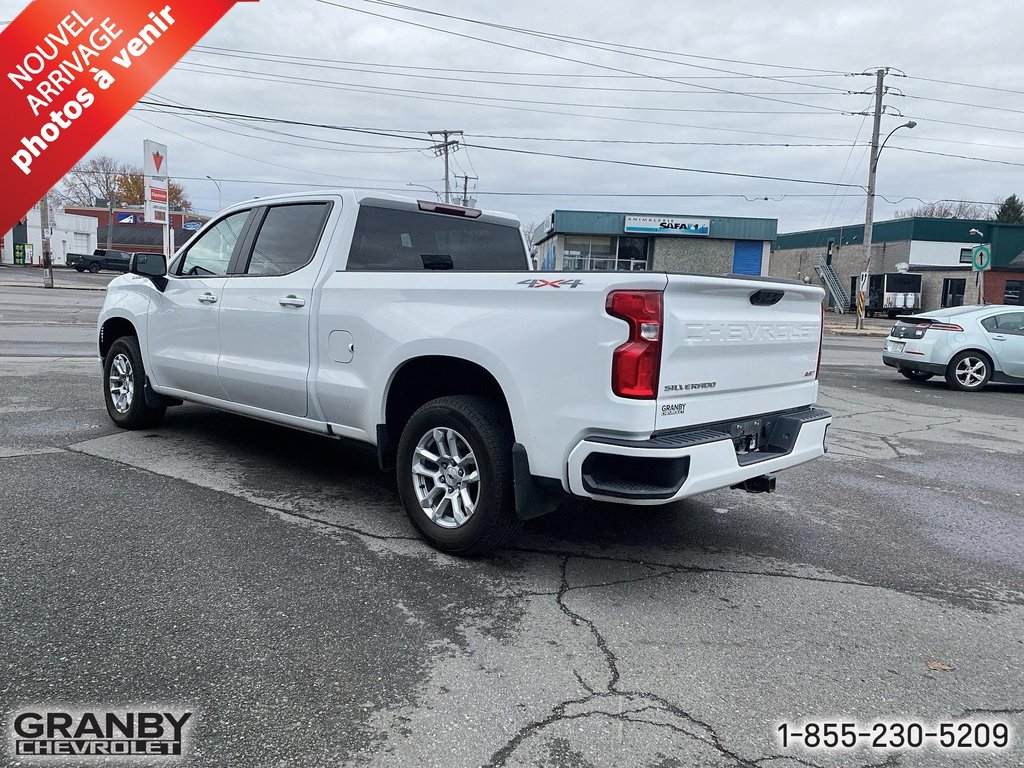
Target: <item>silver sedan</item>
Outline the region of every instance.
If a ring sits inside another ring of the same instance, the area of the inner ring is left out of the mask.
[[[916,381],[924,381],[938,375],[945,378],[950,387],[964,391],[979,391],[990,382],[1024,383],[1024,306],[986,305],[948,308],[898,318],[886,340],[883,355],[885,365],[896,368],[906,378]]]

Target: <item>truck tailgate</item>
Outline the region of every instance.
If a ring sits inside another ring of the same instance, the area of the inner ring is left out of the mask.
[[[663,337],[656,430],[665,430],[781,411],[813,404],[817,394],[816,374],[821,331],[823,290],[817,287],[767,279],[752,279],[671,275],[665,293]]]

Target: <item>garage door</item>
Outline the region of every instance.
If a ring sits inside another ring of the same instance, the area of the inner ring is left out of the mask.
[[[734,245],[734,253],[732,270],[733,274],[760,275],[763,249],[762,242],[758,241],[736,241]]]

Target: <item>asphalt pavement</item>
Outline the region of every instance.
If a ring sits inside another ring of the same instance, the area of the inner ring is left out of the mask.
[[[0,289],[0,626],[0,722],[29,707],[144,704],[193,710],[185,759],[158,765],[316,766],[1012,766],[1024,760],[1024,487],[1019,468],[1024,445],[1024,390],[1006,386],[971,395],[903,379],[878,362],[878,338],[827,338],[820,404],[834,413],[827,457],[781,475],[776,495],[720,491],[655,510],[568,500],[554,515],[530,522],[508,548],[487,559],[459,560],[435,553],[416,537],[400,506],[392,477],[377,471],[373,455],[357,447],[189,405],[171,410],[161,428],[128,434],[113,428],[103,408],[92,324],[102,292]],[[892,749],[812,750],[779,744],[777,727],[809,720],[956,722],[971,719],[1008,722],[1015,730],[1012,748],[1005,752]],[[0,764],[18,764],[1,739]]]

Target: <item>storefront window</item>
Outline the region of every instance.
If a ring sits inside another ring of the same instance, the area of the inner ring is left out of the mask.
[[[630,271],[646,269],[646,259],[647,243],[646,238],[605,236],[599,235],[566,235],[564,238],[563,269],[569,271]]]

